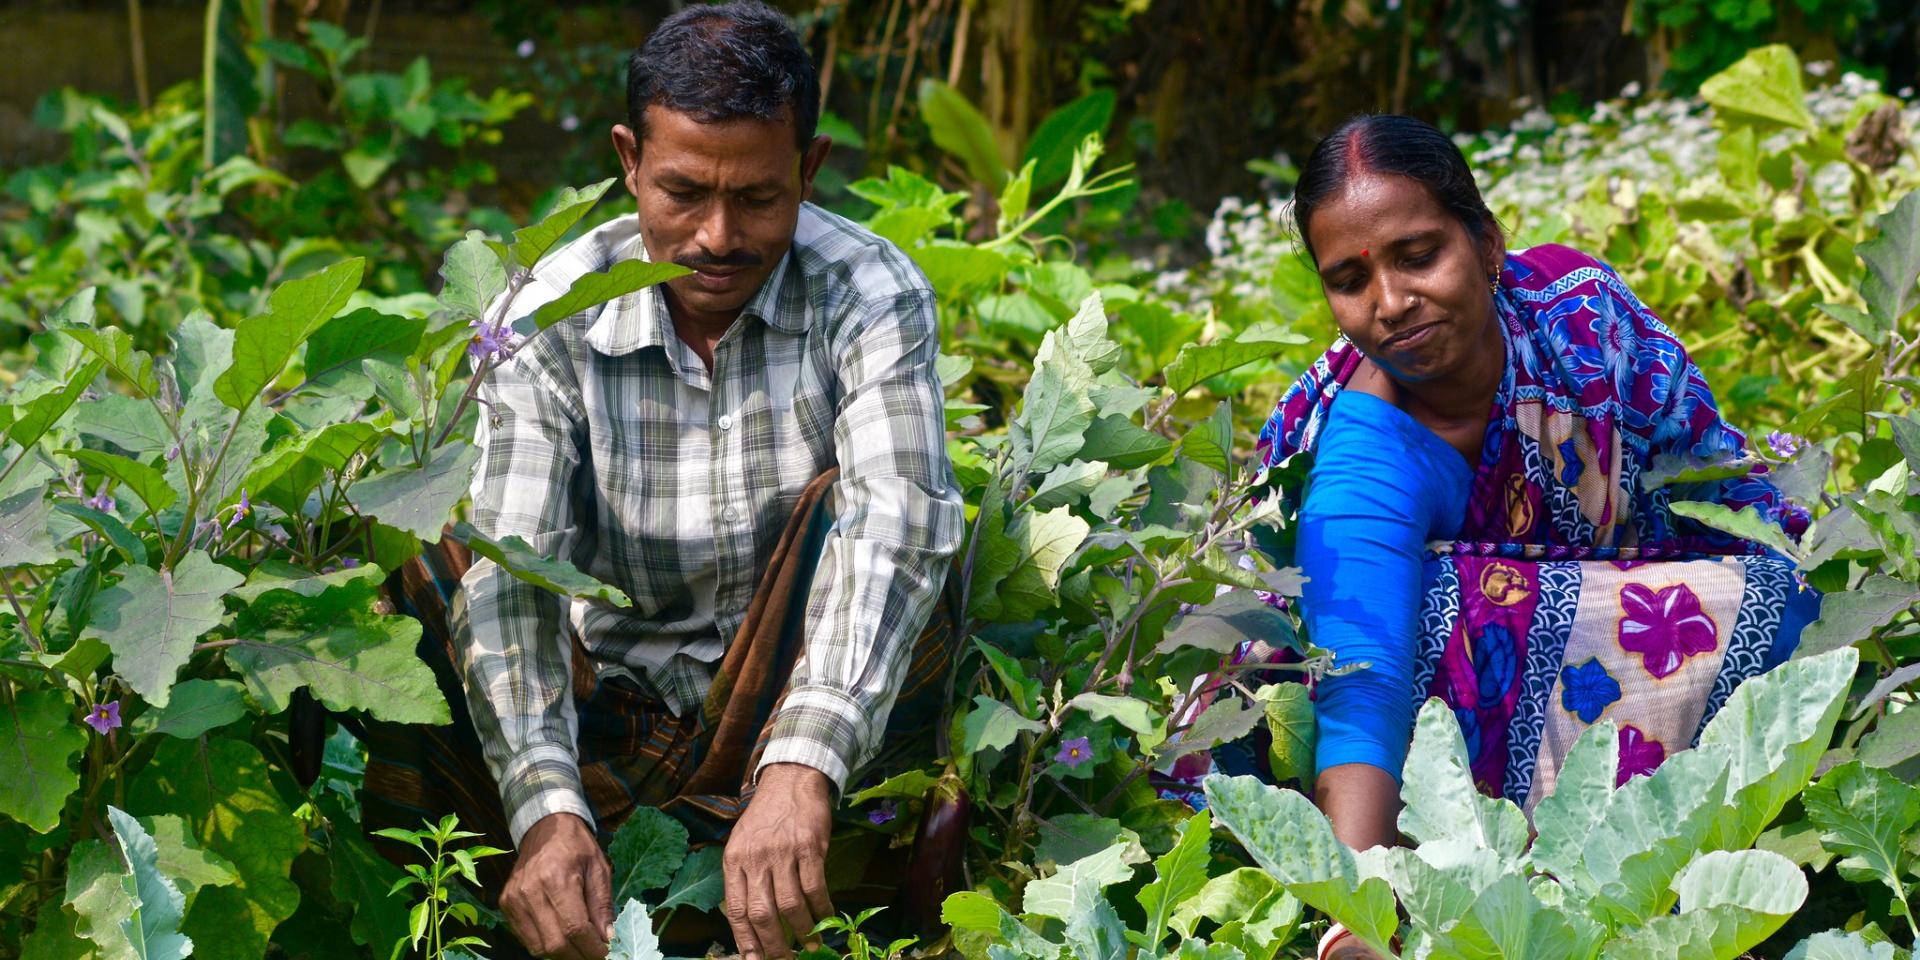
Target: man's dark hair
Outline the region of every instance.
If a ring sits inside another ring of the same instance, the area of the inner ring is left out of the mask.
[[[1424,121],[1400,115],[1359,115],[1342,123],[1313,149],[1296,184],[1292,201],[1295,226],[1310,258],[1313,254],[1307,228],[1313,213],[1327,200],[1337,195],[1355,176],[1367,172],[1405,177],[1425,187],[1445,209],[1461,223],[1475,242],[1485,246],[1499,230],[1498,222],[1485,203],[1461,150],[1444,133]]]
[[[628,122],[640,142],[646,138],[646,107],[657,104],[707,123],[746,118],[777,121],[784,110],[790,111],[798,146],[803,152],[816,133],[821,92],[818,75],[804,46],[785,15],[757,0],[737,0],[727,3],[691,6],[666,18],[630,56],[628,68]]]

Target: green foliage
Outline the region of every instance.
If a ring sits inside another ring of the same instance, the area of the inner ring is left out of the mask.
[[[420,888],[419,900],[409,913],[409,935],[393,944],[393,956],[397,958],[405,947],[418,951],[428,960],[439,960],[465,948],[486,946],[483,940],[474,936],[447,937],[443,928],[453,921],[472,926],[480,921],[479,911],[472,902],[454,901],[449,889],[456,878],[476,887],[479,883],[475,864],[478,859],[505,854],[504,850],[485,845],[453,846],[455,842],[481,835],[458,829],[458,817],[449,813],[436,824],[430,822],[417,831],[389,828],[376,831],[377,835],[413,846],[427,857],[426,864],[407,864],[407,875],[396,880],[389,893],[394,895],[408,888]]]
[[[1830,738],[1845,688],[1824,678],[1850,676],[1858,657],[1846,650],[1792,663],[1739,688],[1696,749],[1671,758],[1652,775],[1615,787],[1617,732],[1611,723],[1597,724],[1582,735],[1569,754],[1554,794],[1542,802],[1533,821],[1540,831],[1529,850],[1528,819],[1509,801],[1484,797],[1472,788],[1463,741],[1452,712],[1435,699],[1420,712],[1405,777],[1399,826],[1411,846],[1354,853],[1336,840],[1324,815],[1298,793],[1259,784],[1250,778],[1208,777],[1209,806],[1261,866],[1288,892],[1345,925],[1376,951],[1393,957],[1396,936],[1407,956],[1712,957],[1734,960],[1780,927],[1807,897],[1807,881],[1791,861],[1768,851],[1747,849],[1738,835],[1714,833],[1716,814],[1768,809],[1776,783],[1728,773],[1741,767],[1730,744],[1768,738],[1759,718],[1811,714],[1820,720],[1787,734],[1783,750],[1818,747]],[[1786,772],[1788,794],[1805,787],[1810,766]],[[1808,711],[1802,691],[1812,687],[1827,701]],[[1395,909],[1408,917],[1403,930]]]

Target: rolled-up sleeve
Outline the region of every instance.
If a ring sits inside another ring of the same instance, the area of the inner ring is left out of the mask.
[[[939,329],[932,292],[924,289],[908,289],[865,306],[866,317],[850,327],[846,345],[836,350],[842,398],[833,435],[840,473],[832,496],[836,521],[826,537],[808,601],[805,646],[791,676],[785,700],[773,721],[759,767],[793,761],[822,771],[839,787],[876,752],[918,635],[939,596],[963,527],[962,503],[947,455],[942,390],[935,369]]]
[[[572,812],[591,824],[594,819],[583,795],[576,757],[577,725],[570,684],[570,648],[560,596],[516,578],[489,559],[477,558],[462,579],[466,623],[457,628],[461,672],[471,716],[489,768],[498,783],[515,845],[531,825],[551,813]],[[545,343],[538,339],[491,373],[477,394],[484,403],[477,440],[482,456],[472,484],[472,525],[489,538],[519,536],[540,554],[570,558],[578,538],[572,487],[582,462],[583,421],[572,381],[542,367]]]

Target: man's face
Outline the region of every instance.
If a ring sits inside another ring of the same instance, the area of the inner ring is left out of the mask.
[[[734,314],[753,296],[791,246],[800,206],[810,195],[813,179],[831,144],[825,137],[816,138],[804,153],[797,148],[790,115],[774,120],[741,119],[705,124],[685,114],[656,105],[647,108],[647,136],[641,143],[629,127],[616,125],[612,135],[624,168],[626,186],[637,201],[641,230],[649,254],[655,261],[672,261],[697,272],[668,281],[667,290],[682,310],[703,317]]]

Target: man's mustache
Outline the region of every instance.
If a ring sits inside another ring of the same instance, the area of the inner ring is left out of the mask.
[[[674,263],[693,270],[702,271],[713,268],[746,268],[760,266],[763,262],[763,257],[743,251],[735,254],[720,256],[703,253],[686,255],[674,259]]]

